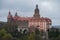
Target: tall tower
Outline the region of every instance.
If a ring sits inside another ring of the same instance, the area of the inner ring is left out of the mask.
[[[36,8],[35,8],[33,17],[36,18],[40,18],[39,10],[38,5],[38,4],[36,4]]]
[[[10,10],[7,18],[7,22],[10,22],[8,23],[12,22],[13,17],[12,16]]]
[[[16,11],[14,18],[14,21],[17,22],[18,16]]]
[[[18,16],[16,11],[15,16]]]

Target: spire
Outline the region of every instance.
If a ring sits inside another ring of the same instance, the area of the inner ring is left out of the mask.
[[[36,4],[36,10],[38,8],[38,4]]]
[[[9,15],[11,15],[11,12],[9,10]]]
[[[36,6],[36,7],[34,11],[34,15],[32,15],[36,18],[40,18],[39,10],[38,5],[37,3]]]
[[[10,11],[7,13],[9,13],[7,17],[7,22],[12,22],[13,20],[13,18]]]
[[[12,18],[12,17],[10,10],[7,18]]]
[[[17,12],[16,11],[15,16],[17,16]]]

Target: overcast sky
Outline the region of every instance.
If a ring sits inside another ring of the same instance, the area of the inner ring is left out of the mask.
[[[17,12],[19,16],[24,16],[24,17],[28,16],[26,17],[31,16],[29,17],[33,16],[34,12],[34,10],[37,3],[40,11],[41,18],[42,17],[47,17],[51,19],[52,21],[52,25],[60,25],[60,0],[0,0],[0,21],[7,21],[7,16],[10,9],[12,15],[14,16],[16,12]]]

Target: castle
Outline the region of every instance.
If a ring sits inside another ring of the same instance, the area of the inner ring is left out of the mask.
[[[27,29],[27,31],[29,27],[32,32],[34,29],[35,28],[39,27],[38,28],[39,30],[44,31],[48,30],[52,23],[51,19],[50,19],[46,17],[41,17],[40,13],[39,15],[39,9],[37,4],[36,7],[37,8],[35,8],[33,17],[21,17],[17,15],[17,12],[14,17],[12,16],[10,10],[7,18],[7,21],[8,23],[13,22],[17,24],[18,26],[18,31],[20,31],[22,29]]]

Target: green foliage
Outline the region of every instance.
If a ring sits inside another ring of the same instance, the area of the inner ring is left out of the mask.
[[[39,28],[38,30],[36,27],[35,32],[35,34],[38,34],[36,35],[40,34]]]
[[[3,40],[12,40],[13,37],[12,36],[10,33],[6,33],[8,32],[4,29],[1,29],[0,32],[0,39]]]
[[[4,40],[12,40],[13,38],[11,34],[6,34],[2,37],[3,39]]]
[[[28,36],[28,40],[35,40],[35,33],[33,32]]]
[[[42,38],[43,32],[41,32],[37,29],[35,29],[35,32],[33,32],[29,34],[30,33],[25,34],[26,30],[23,32],[23,35],[22,33],[17,31],[17,25],[16,25],[12,23],[5,23],[0,30],[0,40],[12,40],[15,36],[16,38],[16,40],[44,40]],[[52,30],[48,31],[48,35],[51,40],[60,40],[60,33],[58,29],[54,30]]]
[[[41,31],[40,33],[39,29],[36,28],[35,31],[35,40],[42,40]]]
[[[5,29],[1,29],[3,30],[0,30],[0,38],[4,36],[6,33]]]
[[[55,39],[56,40],[60,40],[60,35]]]
[[[50,35],[48,35],[51,40],[56,40],[60,39],[59,37],[60,33],[59,29],[54,29],[56,30],[51,29],[53,30],[49,30],[48,33]]]

